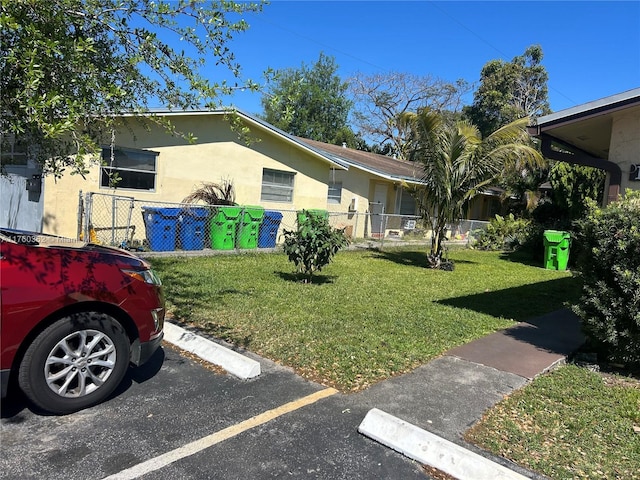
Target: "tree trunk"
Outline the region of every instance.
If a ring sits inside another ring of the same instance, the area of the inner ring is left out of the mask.
[[[442,243],[446,228],[446,222],[444,218],[437,216],[435,224],[432,224],[433,229],[432,234],[431,251],[427,258],[430,268],[439,269],[442,262]]]

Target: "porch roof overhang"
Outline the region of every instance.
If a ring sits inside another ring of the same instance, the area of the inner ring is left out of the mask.
[[[612,201],[618,198],[622,174],[620,167],[615,163],[609,160],[609,151],[614,117],[621,111],[631,109],[640,109],[640,87],[631,90],[534,119],[528,130],[529,134],[540,139],[542,153],[546,158],[603,169],[609,173],[609,189],[607,193],[608,201]]]

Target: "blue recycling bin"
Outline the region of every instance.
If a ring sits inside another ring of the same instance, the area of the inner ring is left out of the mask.
[[[177,208],[142,207],[142,213],[145,226],[146,236],[152,251],[171,251],[175,250],[176,244],[176,234],[178,221],[182,208]]]
[[[277,234],[283,216],[282,212],[266,210],[259,230],[258,244],[258,248],[272,248],[276,246]]]
[[[180,244],[183,250],[203,250],[205,243],[205,236],[207,221],[210,212],[208,208],[200,207],[191,207],[183,209],[179,217],[179,234]]]

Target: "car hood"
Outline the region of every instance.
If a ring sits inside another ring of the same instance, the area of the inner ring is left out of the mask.
[[[73,239],[40,233],[19,230],[7,229],[0,229],[0,239],[36,248],[43,248],[60,252],[75,253],[81,255],[85,254],[94,257],[93,261],[101,261],[118,264],[125,266],[137,268],[149,268],[149,264],[145,261],[125,250],[119,248],[90,243]]]

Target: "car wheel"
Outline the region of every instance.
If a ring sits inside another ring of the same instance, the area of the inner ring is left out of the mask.
[[[105,314],[94,312],[83,312],[62,318],[42,331],[27,348],[19,369],[19,385],[29,399],[37,406],[49,412],[61,414],[73,412],[96,404],[107,398],[121,382],[128,368],[130,355],[130,347],[129,340],[122,326],[113,318]]]

